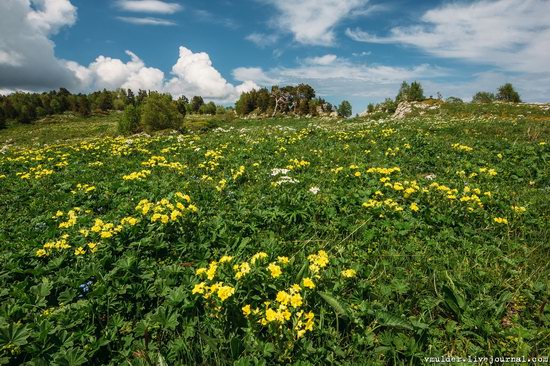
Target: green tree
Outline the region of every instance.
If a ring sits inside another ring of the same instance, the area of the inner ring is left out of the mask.
[[[472,103],[491,103],[495,100],[495,96],[493,93],[480,91],[475,94],[472,99]]]
[[[204,101],[202,97],[200,96],[194,96],[191,101],[191,109],[193,113],[198,113],[201,106],[204,105]]]
[[[399,103],[403,101],[408,101],[409,99],[410,89],[410,85],[405,81],[403,81],[397,95],[395,99],[397,103]]]
[[[419,82],[415,81],[410,85],[409,93],[408,97],[409,97],[408,101],[422,101],[426,99],[423,92],[423,88]]]
[[[216,106],[214,102],[210,102],[206,104],[203,104],[199,109],[199,113],[202,114],[215,115],[216,113]]]
[[[183,116],[179,113],[175,104],[173,103],[172,98],[169,94],[163,94],[156,92],[150,92],[142,107],[140,122],[142,127],[148,132],[170,128],[173,129],[181,128],[183,121]]]
[[[140,128],[140,112],[139,107],[132,105],[134,104],[130,104],[125,108],[123,117],[118,121],[118,125],[117,125],[119,133],[124,134],[128,134],[135,133],[139,132]]]
[[[78,95],[77,100],[77,112],[82,116],[89,116],[91,113],[90,102],[89,104],[88,97],[85,95]]]
[[[0,129],[6,128],[6,117],[3,109],[0,104]]]
[[[345,100],[343,101],[342,101],[337,110],[339,116],[342,117],[347,118],[351,116],[352,114],[352,107],[349,101]]]
[[[182,95],[176,101],[176,106],[180,114],[181,114],[185,117],[187,113],[187,108],[189,104],[189,102],[188,98]]]
[[[500,101],[516,103],[521,103],[521,100],[518,92],[516,91],[511,83],[506,83],[498,88],[496,96],[496,99]]]

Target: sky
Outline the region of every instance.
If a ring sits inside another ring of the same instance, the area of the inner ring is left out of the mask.
[[[190,97],[197,94],[221,104],[232,105],[242,92],[255,88],[304,83],[312,85],[319,96],[336,105],[345,100],[351,101],[355,113],[360,113],[369,104],[395,97],[402,81],[420,81],[427,96],[455,96],[468,101],[476,91],[495,91],[502,83],[511,82],[526,102],[550,102],[550,0],[443,1],[375,0],[103,0],[0,0],[0,94],[16,91],[43,91],[64,87],[75,93],[120,88],[157,90]]]

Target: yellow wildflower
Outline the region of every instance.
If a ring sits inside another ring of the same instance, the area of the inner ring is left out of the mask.
[[[279,277],[282,273],[280,266],[279,266],[274,263],[270,263],[267,268],[271,273],[271,275],[274,279],[275,278]]]
[[[77,256],[85,254],[85,249],[82,247],[78,247],[80,248],[75,249],[74,254]]]
[[[346,278],[352,278],[356,276],[356,271],[352,269],[347,269],[343,271],[342,272],[342,276]]]
[[[315,284],[314,283],[311,279],[312,278],[307,277],[303,279],[303,286],[309,288],[309,289],[313,289],[315,288]]]

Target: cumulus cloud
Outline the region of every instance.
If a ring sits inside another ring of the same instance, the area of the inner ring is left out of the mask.
[[[172,21],[164,19],[157,18],[151,17],[130,17],[118,16],[117,19],[121,20],[128,23],[138,25],[155,25],[168,26],[172,26],[176,25],[176,23]]]
[[[179,11],[183,9],[181,5],[177,3],[173,3],[157,0],[118,0],[117,4],[119,8],[126,11],[137,12],[151,13],[168,14],[172,14]]]
[[[306,64],[317,65],[329,65],[333,63],[337,60],[337,56],[333,54],[328,54],[323,56],[306,58],[305,61]]]
[[[346,32],[349,37],[357,41],[373,43],[394,43],[415,46],[434,56],[459,59],[496,66],[504,70],[522,72],[548,72],[548,63],[550,53],[550,0],[500,0],[496,1],[481,1],[470,3],[451,3],[429,10],[421,16],[419,23],[411,26],[392,28],[388,36],[377,36],[359,29],[348,29]]]
[[[65,62],[56,58],[54,52],[54,45],[48,37],[57,32],[63,27],[72,25],[76,20],[76,8],[67,0],[33,0],[32,4],[27,0],[1,0],[0,5],[0,87],[11,89],[40,89],[64,86],[71,88],[76,86],[76,80],[73,73],[66,67]]]
[[[347,17],[354,16],[354,14],[366,14],[368,0],[305,0],[301,1],[289,0],[264,0],[277,9],[278,13],[272,21],[276,27],[285,32],[289,32],[293,34],[295,39],[298,43],[309,45],[332,45],[335,40],[334,28]]]
[[[227,82],[217,70],[213,67],[212,62],[208,54],[204,52],[200,52],[194,53],[190,50],[184,47],[179,47],[179,58],[172,70],[173,77],[166,84],[165,89],[175,95],[200,95],[209,99],[220,101],[228,101],[237,99],[241,92],[250,90],[258,87],[254,82],[248,81],[237,87]]]

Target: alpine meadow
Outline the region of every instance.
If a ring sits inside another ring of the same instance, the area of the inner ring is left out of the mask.
[[[550,3],[543,0],[489,0],[410,2],[351,0],[273,0],[213,1],[207,5],[183,0],[118,0],[110,2],[75,0],[4,0],[0,1],[0,327],[0,365],[53,366],[108,365],[163,366],[181,365],[252,366],[285,365],[548,365],[550,352],[550,78],[547,67],[550,26]],[[178,46],[177,63],[169,58]]]

